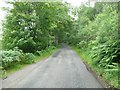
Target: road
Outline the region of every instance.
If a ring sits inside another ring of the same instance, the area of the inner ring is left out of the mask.
[[[37,63],[31,65],[22,70],[19,71],[9,76],[8,77],[7,79],[3,80],[2,81],[2,87],[5,88],[103,88],[102,86],[99,82],[93,75],[93,74],[89,72],[85,65],[76,53],[76,52],[71,49],[70,47],[66,46],[64,46],[64,47],[60,49],[54,54],[48,58]]]

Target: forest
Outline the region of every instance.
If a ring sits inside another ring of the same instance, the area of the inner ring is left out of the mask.
[[[1,57],[1,64],[0,69],[6,71],[13,68],[15,66],[13,65],[26,64],[30,64],[35,62],[36,58],[42,56],[43,53],[49,52],[49,53],[53,50],[60,48],[61,43],[65,43],[73,48],[83,60],[84,61],[103,78],[112,86],[116,88],[118,88],[120,81],[118,75],[119,77],[119,69],[118,69],[120,62],[120,49],[119,44],[120,46],[119,29],[119,13],[120,7],[119,3],[95,3],[94,7],[92,7],[88,5],[84,5],[84,4],[77,8],[71,8],[70,4],[66,3],[58,2],[37,2],[39,3],[33,2],[11,2],[9,3],[13,5],[13,8],[9,10],[10,9],[3,8],[7,11],[7,15],[5,21],[3,22],[3,26],[2,30],[3,32],[2,39],[1,43],[2,49],[0,53]],[[71,17],[72,14],[75,17]]]

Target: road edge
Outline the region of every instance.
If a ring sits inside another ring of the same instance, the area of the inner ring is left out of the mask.
[[[102,85],[105,90],[108,90],[106,89],[111,90],[118,90],[120,89],[116,88],[108,83],[107,81],[103,79],[103,77],[98,74],[95,70],[93,70],[91,66],[82,58],[81,57],[78,53],[74,48],[74,46],[71,46],[71,49],[75,51],[75,52],[79,57],[85,65],[87,69],[96,79],[97,81],[98,79],[98,82]]]
[[[101,76],[96,73],[97,72],[93,70],[86,62],[81,59],[82,61],[85,65],[87,69],[98,81],[105,89],[114,90],[116,90],[116,88],[115,88],[109,84],[104,80],[103,79]]]

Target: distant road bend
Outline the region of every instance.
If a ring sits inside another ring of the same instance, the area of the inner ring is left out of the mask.
[[[37,63],[31,65],[22,70],[19,71],[9,76],[8,77],[7,79],[3,80],[2,81],[2,88],[103,88],[101,84],[97,80],[87,69],[85,65],[81,60],[77,54],[69,47],[66,45],[62,45],[64,46],[60,49],[54,54],[48,58]]]

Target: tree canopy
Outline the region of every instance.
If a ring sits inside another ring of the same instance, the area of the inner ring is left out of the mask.
[[[65,4],[58,2],[54,3],[42,2],[37,3],[31,2],[16,2],[11,4],[13,4],[13,9],[10,10],[10,14],[8,15],[4,26],[3,32],[3,49],[11,49],[15,47],[19,47],[19,49],[21,49],[25,52],[34,52],[37,50],[41,50],[51,45],[57,44],[59,42],[63,40],[60,38],[64,35],[61,34],[65,34],[65,32],[69,29],[65,29],[67,25],[68,24],[69,24],[71,18],[70,17],[68,14],[68,9],[67,4]]]

